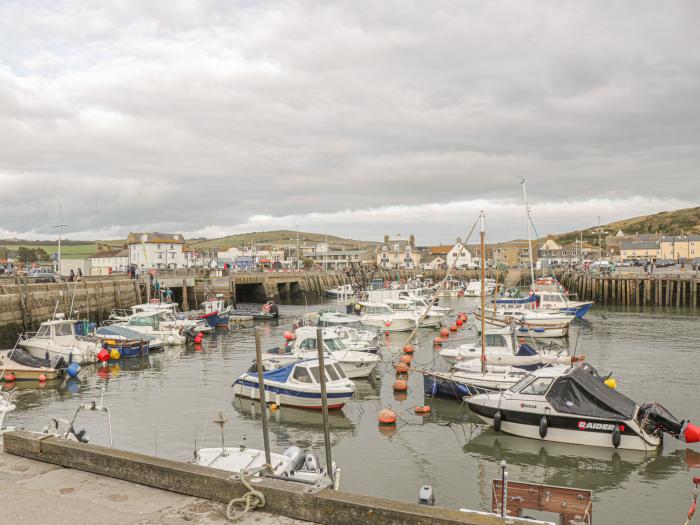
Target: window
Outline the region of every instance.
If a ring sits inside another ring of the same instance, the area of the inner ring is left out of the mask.
[[[327,338],[329,339],[324,339],[324,342],[327,349],[331,351],[340,350],[344,350],[345,348],[344,344],[341,342],[339,338]]]
[[[316,339],[314,338],[307,338],[302,341],[298,347],[302,350],[311,350],[316,349]]]
[[[327,381],[329,376],[331,381],[338,381],[340,378],[335,368],[330,364],[326,364],[325,367],[327,374],[327,379],[326,377]]]
[[[63,323],[55,325],[55,336],[73,336],[73,327],[71,323]]]
[[[35,337],[38,338],[46,339],[50,338],[50,327],[47,325],[42,325],[39,329]]]
[[[336,369],[340,378],[342,379],[346,379],[346,376],[342,370],[342,369],[338,363],[337,363],[333,365]]]
[[[161,244],[157,244],[157,249],[161,249]]]
[[[320,382],[319,369],[318,365],[314,367],[309,367],[309,369],[315,380],[318,384]]]
[[[156,254],[156,258],[159,259],[163,259],[163,252],[157,252]]]
[[[545,394],[549,388],[554,378],[549,378],[543,377],[535,380],[523,388],[520,392],[522,394],[535,395],[540,396]]]
[[[309,371],[306,367],[298,366],[294,369],[293,378],[298,381],[305,383],[313,383],[310,373],[309,375]]]
[[[533,376],[527,376],[511,387],[510,388],[509,390],[513,392],[517,392],[526,385],[530,383],[534,379]]]

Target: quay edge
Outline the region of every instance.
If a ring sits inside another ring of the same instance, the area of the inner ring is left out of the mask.
[[[122,450],[70,441],[25,431],[8,431],[3,436],[4,452],[23,457],[195,497],[226,503],[233,498],[242,496],[247,490],[240,482],[230,478],[230,473],[197,465],[154,457]],[[277,480],[263,479],[254,486],[265,494],[265,512],[325,525],[354,525],[361,523],[368,525],[525,525],[528,521],[515,518],[502,518],[438,507],[433,507],[328,489],[319,490],[308,486]]]

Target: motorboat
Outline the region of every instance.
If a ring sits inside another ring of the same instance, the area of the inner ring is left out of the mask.
[[[255,320],[273,320],[279,318],[279,311],[277,306],[273,301],[269,301],[260,306],[255,305],[251,305],[243,307],[238,307],[230,309],[229,312],[231,316],[238,316],[251,317]]]
[[[464,297],[481,297],[482,289],[482,285],[480,280],[470,280],[467,284],[464,290]],[[497,284],[495,279],[484,279],[484,288],[486,296],[489,296],[493,294]]]
[[[488,392],[498,392],[508,389],[523,379],[531,370],[555,364],[570,363],[581,360],[581,357],[540,353],[530,346],[523,344],[515,355],[485,353],[482,359],[473,359],[458,362],[450,372],[424,371],[424,392],[432,396],[449,397],[460,399]]]
[[[148,343],[148,353],[154,352],[163,351],[164,347],[162,340],[158,336],[144,333],[129,329],[125,326],[111,324],[95,328],[95,336],[99,338],[130,341],[142,340]]]
[[[700,441],[700,427],[693,425],[687,420],[679,421],[658,403],[638,404],[613,388],[589,364],[575,364],[571,366],[555,366],[534,371],[504,392],[486,393],[465,399],[471,411],[497,431],[529,438],[575,444],[638,450],[651,450],[661,446],[664,432],[689,443]]]
[[[319,363],[317,358],[303,361],[298,361],[263,373],[265,399],[267,403],[313,409],[322,409]],[[339,364],[330,358],[325,364],[326,376],[326,390],[329,410],[341,408],[352,398],[357,388],[352,381],[347,378]],[[240,376],[232,385],[235,396],[256,399],[260,399],[257,369],[255,362],[249,371]]]
[[[510,289],[504,297],[500,297],[496,299],[497,305],[503,308],[556,312],[572,315],[579,319],[583,318],[593,305],[593,301],[572,301],[564,292],[556,290],[540,290],[532,291],[525,295],[518,289]]]
[[[568,292],[554,277],[543,277],[537,279],[531,290],[539,299],[539,307],[555,309],[575,315],[579,319],[583,318],[593,305],[593,301],[579,301],[575,299],[576,295]]]
[[[97,355],[103,347],[98,339],[85,336],[76,331],[76,326],[80,326],[83,334],[84,322],[75,320],[67,319],[61,314],[57,314],[54,319],[43,322],[36,333],[27,333],[20,336],[19,345],[32,355],[52,363],[61,358],[68,364],[75,362],[82,364],[89,364],[97,361]]]
[[[228,327],[230,315],[228,309],[226,308],[223,294],[216,294],[216,296],[210,298],[201,304],[202,312],[198,317],[206,322],[208,326],[212,328],[221,327]]]
[[[184,313],[180,311],[178,305],[172,302],[162,302],[156,299],[148,303],[139,304],[133,306],[128,309],[118,309],[112,310],[107,324],[120,323],[126,323],[132,315],[140,313],[169,312],[172,316],[171,324],[177,328],[192,329],[203,333],[211,332],[212,328],[204,319],[199,318],[200,313],[196,313],[190,318]]]
[[[355,292],[354,288],[352,284],[345,284],[325,290],[325,293],[328,297],[340,300],[350,300],[355,296]]]
[[[171,346],[184,345],[187,340],[182,328],[178,328],[174,323],[175,320],[171,312],[166,311],[160,311],[156,312],[145,312],[133,314],[126,323],[120,325],[137,332],[148,335],[153,335],[159,337],[162,341],[164,345]]]
[[[465,292],[462,284],[459,280],[453,279],[447,279],[435,285],[436,293],[436,297],[458,297],[463,296]]]
[[[382,347],[383,341],[381,334],[376,328],[371,329],[367,329],[356,315],[338,312],[321,312],[317,313],[309,313],[305,314],[294,323],[294,329],[304,326],[316,326],[324,328],[333,329],[332,331],[343,343],[347,349],[352,350],[376,353]]]
[[[398,313],[403,312],[415,314],[417,323],[420,319],[420,327],[436,327],[441,326],[446,314],[435,309],[426,307],[417,307],[413,301],[406,299],[392,299],[384,301],[393,311]]]
[[[382,346],[382,339],[380,334],[374,331],[360,330],[345,326],[331,326],[326,329],[331,336],[339,339],[346,348],[353,351],[377,353]]]
[[[487,330],[485,334],[486,349],[486,353],[491,354],[498,354],[513,355],[517,343],[514,343],[515,335],[513,328],[509,326],[507,327]],[[442,348],[439,352],[440,357],[451,367],[460,361],[472,359],[479,359],[481,356],[481,337],[473,342],[464,344],[454,347],[450,347]]]
[[[357,351],[348,349],[332,328],[322,329],[324,349],[327,355],[338,363],[347,378],[351,379],[368,377],[380,361],[380,356],[364,351]],[[263,357],[267,367],[281,366],[294,361],[310,359],[318,356],[317,343],[317,329],[312,327],[300,327],[295,332],[295,339],[286,342],[284,346],[270,349],[266,351]]]
[[[64,377],[66,364],[62,357],[58,358],[57,362],[52,363],[44,359],[34,356],[18,346],[13,349],[0,350],[0,380],[8,381],[7,376],[14,377],[14,381],[23,381],[27,380],[38,381],[42,375],[44,380],[49,381]]]
[[[438,305],[439,298],[435,298],[432,302],[432,307],[430,298],[423,296],[410,295],[406,295],[399,298],[407,300],[414,304],[417,310],[421,310],[426,309],[430,306],[430,311],[440,313],[446,316],[452,312],[452,308],[441,306]]]
[[[386,332],[412,331],[415,327],[418,319],[414,311],[406,311],[396,312],[385,303],[359,302],[360,310],[356,311],[362,323],[369,326],[374,327]]]

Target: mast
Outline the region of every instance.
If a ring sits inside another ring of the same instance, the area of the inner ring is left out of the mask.
[[[528,238],[528,249],[530,268],[531,286],[534,286],[535,282],[534,275],[534,269],[532,249],[531,234],[531,220],[530,209],[528,204],[526,192],[525,179],[521,177],[520,181],[522,185],[523,193],[524,204],[526,213],[526,217]]]
[[[58,244],[57,249],[58,247],[57,258],[57,271],[61,276],[61,240],[62,228],[68,225],[62,223],[62,205],[58,204],[58,224],[53,226],[53,227],[57,228],[58,238]]]
[[[480,233],[481,271],[481,374],[485,373],[486,344],[485,323],[485,317],[486,313],[485,308],[485,237],[484,214],[483,209],[480,214]]]

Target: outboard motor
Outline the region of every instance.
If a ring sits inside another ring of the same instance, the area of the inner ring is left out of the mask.
[[[304,467],[306,462],[306,458],[304,452],[299,447],[295,446],[291,446],[284,451],[283,455],[290,458],[290,473],[300,470]]]
[[[638,412],[637,419],[643,430],[649,434],[658,435],[663,432],[670,434],[676,438],[686,442],[691,443],[700,441],[700,427],[694,425],[688,421],[679,421],[672,415],[661,405],[655,402],[651,402],[641,405]]]
[[[313,453],[307,453],[305,459],[305,467],[304,465],[305,470],[312,472],[320,472],[320,464],[318,459]]]
[[[418,503],[422,505],[431,506],[435,506],[435,493],[431,485],[425,485],[420,488],[419,494],[419,498]]]

